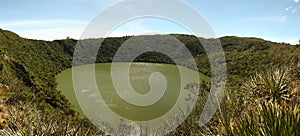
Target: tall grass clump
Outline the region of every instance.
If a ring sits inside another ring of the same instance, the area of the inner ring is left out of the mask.
[[[300,111],[298,107],[288,107],[280,105],[276,103],[269,103],[265,102],[265,103],[260,104],[258,108],[251,111],[250,111],[246,114],[239,120],[235,123],[237,124],[233,134],[237,136],[244,136],[242,135],[249,136],[257,135],[270,136],[276,136],[274,135],[283,136],[298,136],[300,133]]]
[[[267,136],[279,135],[282,136],[296,136],[300,135],[300,108],[299,99],[300,81],[299,74],[291,74],[291,68],[286,68],[282,67],[280,68],[270,68],[262,71],[253,76],[238,89],[232,90],[228,88],[226,89],[224,97],[217,112],[208,125],[213,135],[219,135],[250,136],[260,135]]]
[[[258,73],[254,76],[247,82],[245,84],[243,88],[249,95],[244,97],[251,97],[244,103],[248,104],[248,108],[245,112],[236,122],[236,127],[232,129],[233,135],[266,135],[295,136],[300,135],[300,117],[299,102],[293,102],[299,98],[299,95],[295,95],[295,91],[293,91],[295,88],[294,84],[298,84],[300,80],[295,75],[291,75],[291,68],[270,68],[265,70],[260,73]]]
[[[256,75],[251,77],[249,81],[244,85],[244,89],[247,91],[251,92],[255,99],[258,101],[262,100],[263,101],[269,101],[274,102],[281,103],[285,101],[289,101],[290,95],[290,89],[289,85],[291,82],[288,78],[288,69],[286,68],[281,68],[277,69],[273,68],[268,69],[256,74]]]
[[[99,135],[104,134],[101,132],[87,120],[83,118],[76,118],[69,116],[65,116],[58,112],[56,113],[47,113],[41,110],[36,110],[38,109],[37,105],[33,105],[21,103],[18,105],[10,106],[8,107],[10,115],[10,119],[8,124],[5,129],[0,130],[0,135],[9,136],[46,136],[50,135],[55,136],[82,136]]]

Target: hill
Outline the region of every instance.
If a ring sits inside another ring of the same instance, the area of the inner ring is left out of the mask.
[[[77,119],[79,115],[73,111],[68,101],[56,87],[55,76],[63,70],[72,67],[72,58],[75,46],[78,40],[68,38],[63,40],[47,41],[27,39],[23,38],[12,32],[5,30],[0,30],[0,87],[2,100],[0,106],[4,107],[0,112],[8,114],[9,107],[15,106],[19,108],[25,105],[37,105],[32,109],[38,111],[47,112],[44,114],[54,114],[58,116],[65,116]],[[299,65],[300,57],[298,46],[294,46],[282,43],[276,43],[257,38],[252,38],[228,36],[219,39],[222,44],[226,59],[228,82],[228,88],[235,88],[244,84],[248,80],[251,75],[255,75],[258,71],[262,71],[271,67],[290,66],[294,66]],[[210,67],[207,56],[197,37],[189,35],[185,35],[175,34],[174,36],[183,43],[188,48],[195,59],[200,72],[210,77]],[[98,52],[96,63],[102,63],[111,62],[114,55],[121,44],[132,37],[106,38]],[[148,52],[135,59],[136,62],[149,62],[173,64],[174,63],[168,56],[154,52]],[[91,44],[84,47],[82,50],[87,52],[94,49],[93,45],[101,39],[87,39]],[[12,118],[7,115],[2,121],[0,127],[6,127]],[[91,63],[83,60],[79,65]],[[208,42],[210,39],[201,39]],[[91,56],[86,56],[86,61]],[[91,127],[89,122],[87,126]],[[60,115],[55,114],[60,112]]]

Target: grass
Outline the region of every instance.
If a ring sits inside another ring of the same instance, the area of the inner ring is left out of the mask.
[[[258,135],[271,136],[275,135],[286,136],[296,136],[300,134],[300,129],[299,131],[300,123],[300,111],[298,107],[288,107],[276,104],[265,102],[267,103],[260,104],[257,109],[254,110],[243,116],[236,124],[237,128],[233,130],[233,134],[238,136],[243,135]]]
[[[27,136],[53,135],[56,136],[73,136],[78,135],[82,136],[95,135],[100,135],[104,133],[98,131],[95,127],[90,125],[90,124],[86,119],[82,119],[74,120],[70,117],[61,116],[60,113],[50,115],[40,110],[35,110],[37,109],[36,105],[28,105],[23,103],[18,106],[13,106],[9,107],[9,111],[11,118],[6,129],[0,131],[0,135]]]
[[[288,75],[287,68],[281,68],[277,69],[271,68],[270,69],[262,71],[261,73],[257,73],[254,77],[253,75],[250,80],[244,85],[244,89],[245,89],[250,92],[254,95],[259,97],[259,99],[264,100],[281,103],[281,102],[289,99],[289,94],[288,96],[289,89],[289,85],[288,87],[290,81],[287,78]]]
[[[249,81],[245,83],[239,93],[227,93],[227,98],[221,107],[222,108],[227,107],[231,110],[227,111],[222,110],[225,113],[218,115],[223,117],[220,122],[226,122],[219,126],[227,131],[221,132],[216,132],[220,134],[231,135],[236,135],[238,136],[243,135],[247,136],[258,135],[262,135],[267,136],[272,135],[295,136],[300,134],[299,127],[300,129],[300,118],[299,101],[292,101],[300,98],[300,95],[295,95],[293,90],[295,86],[292,85],[299,82],[299,75],[291,75],[291,68],[282,67],[278,68],[270,68],[259,73],[251,77]],[[236,104],[240,103],[240,105]]]
[[[258,135],[269,136],[277,135],[284,136],[295,136],[300,135],[300,100],[299,85],[300,83],[299,72],[292,72],[295,71],[299,71],[299,67],[280,67],[278,68],[272,68],[259,72],[250,78],[249,81],[237,89],[233,89],[227,88],[223,99],[218,110],[208,124],[200,128],[197,124],[199,117],[199,113],[202,113],[201,103],[198,99],[198,105],[194,109],[193,113],[189,116],[185,123],[175,130],[170,134],[189,135],[203,135],[246,136],[254,136]]]

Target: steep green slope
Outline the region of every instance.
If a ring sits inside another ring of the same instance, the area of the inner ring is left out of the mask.
[[[42,103],[42,107],[46,107],[52,109],[59,109],[69,114],[70,111],[64,109],[68,109],[68,104],[64,97],[56,90],[55,75],[61,71],[71,66],[71,53],[66,51],[69,49],[68,47],[74,47],[76,41],[70,39],[50,42],[46,41],[42,41],[25,39],[20,37],[14,33],[4,30],[0,30],[0,49],[1,55],[0,59],[2,66],[1,76],[0,79],[1,83],[16,88],[16,90],[11,90],[14,92],[13,95],[9,101],[10,103],[14,103],[20,101],[34,101],[40,103]]]

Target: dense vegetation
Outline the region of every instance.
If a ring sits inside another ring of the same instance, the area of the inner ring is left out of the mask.
[[[300,48],[282,43],[276,43],[256,38],[224,37],[220,38],[225,54],[226,58],[228,81],[226,92],[226,97],[216,116],[212,120],[209,125],[202,128],[197,127],[196,119],[200,116],[196,114],[201,110],[201,98],[193,114],[189,117],[187,121],[171,134],[211,134],[234,135],[269,135],[280,133],[283,135],[299,135],[299,94],[300,73],[299,75]],[[77,40],[68,38],[63,40],[47,41],[25,39],[20,37],[14,33],[4,30],[0,30],[0,79],[1,83],[0,90],[0,129],[11,130],[4,133],[30,135],[34,134],[55,135],[70,135],[74,134],[87,135],[99,133],[88,121],[73,111],[68,101],[56,88],[55,76],[63,70],[72,66],[72,57]],[[189,35],[172,35],[185,44],[195,58],[199,71],[204,74],[210,76],[210,67],[207,56],[197,37]],[[117,38],[106,38],[98,52],[96,63],[111,62],[113,57],[120,45],[131,37],[121,37]],[[134,60],[138,62],[175,63],[165,55],[154,52],[149,52],[139,56]],[[103,39],[87,39],[89,44],[80,50],[84,52],[88,52],[95,49],[94,45]],[[94,63],[88,61],[90,56],[82,56],[81,64]],[[45,129],[44,132],[39,132],[39,126],[50,127],[54,129]],[[199,88],[203,93],[208,92],[206,89],[208,85],[200,85],[204,87]],[[278,78],[276,74],[283,70],[285,71]],[[278,120],[273,120],[275,115],[281,116]],[[202,39],[201,41],[208,42],[213,39]],[[51,116],[51,120],[47,120],[47,115]],[[282,126],[286,127],[286,132],[282,130]],[[42,124],[33,124],[29,122],[37,122]],[[66,129],[61,129],[62,125]]]

